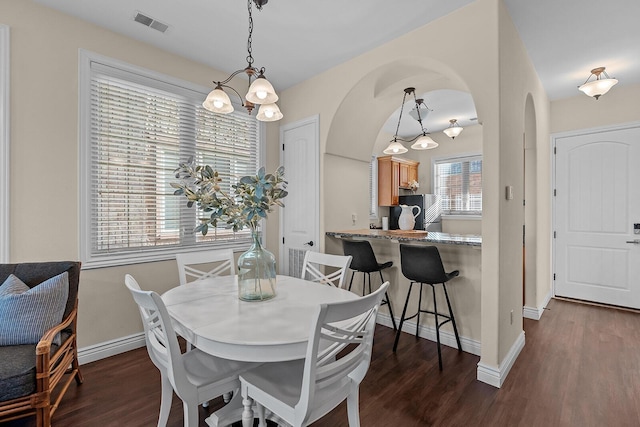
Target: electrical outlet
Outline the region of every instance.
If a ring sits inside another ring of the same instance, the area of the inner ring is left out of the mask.
[[[352,221],[353,225],[355,225],[357,220],[357,215],[356,213],[352,213],[351,216]]]

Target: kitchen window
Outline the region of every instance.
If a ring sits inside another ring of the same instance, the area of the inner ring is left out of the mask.
[[[84,267],[99,267],[174,258],[176,252],[202,247],[246,247],[250,238],[249,230],[234,232],[221,226],[210,230],[206,236],[193,232],[201,212],[194,208],[187,208],[185,196],[175,196],[170,184],[176,180],[174,171],[180,163],[194,157],[197,164],[209,164],[220,173],[222,190],[228,192],[240,176],[255,174],[259,164],[259,125],[254,117],[237,111],[228,115],[213,114],[200,106],[208,90],[176,79],[86,52],[81,52],[81,159],[82,164],[81,195],[81,247]]]
[[[438,159],[433,161],[433,177],[434,193],[440,196],[443,214],[454,215],[482,215],[482,156],[478,155]]]

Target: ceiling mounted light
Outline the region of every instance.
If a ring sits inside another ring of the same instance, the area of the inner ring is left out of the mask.
[[[606,94],[614,85],[618,83],[618,80],[614,78],[610,78],[605,71],[605,67],[599,67],[591,70],[590,75],[585,82],[585,83],[578,87],[578,89],[587,95],[593,97],[597,100],[602,95]],[[589,81],[593,75],[597,78],[595,80]],[[605,78],[601,78],[603,74]]]
[[[215,87],[209,94],[202,105],[206,109],[215,113],[226,114],[233,112],[234,108],[228,95],[224,90],[224,87],[232,91],[240,98],[243,107],[245,107],[250,115],[257,104],[260,106],[256,119],[262,121],[273,121],[280,120],[283,116],[275,102],[278,100],[278,96],[270,82],[264,77],[265,67],[257,68],[253,66],[252,47],[253,20],[252,17],[252,3],[253,1],[259,11],[269,0],[247,0],[247,5],[249,17],[249,32],[247,44],[248,55],[246,59],[248,64],[245,68],[233,72],[226,80],[220,81],[214,81]],[[235,89],[227,84],[236,76],[244,72],[248,77],[249,81],[249,87],[246,95],[244,99]]]
[[[416,100],[416,106],[408,114],[417,121],[425,120],[427,116],[433,110],[428,107],[424,101],[425,100],[421,98]]]
[[[418,100],[415,95],[415,88],[409,87],[404,90],[403,100],[401,106],[398,122],[395,134],[389,145],[383,152],[385,154],[401,154],[405,153],[409,150],[401,144],[403,143],[397,141],[410,142],[416,141],[411,147],[412,149],[419,150],[423,150],[436,148],[439,144],[432,140],[422,124],[421,110],[420,105],[424,103],[422,99]],[[404,140],[398,137],[398,134],[406,98],[408,94],[413,94],[414,97],[415,107],[412,111],[416,111],[416,119],[419,123],[421,127],[422,133],[409,140]]]
[[[450,122],[450,126],[442,131],[449,137],[453,139],[459,135],[463,130],[463,128],[457,123],[457,119],[450,119],[449,122]]]

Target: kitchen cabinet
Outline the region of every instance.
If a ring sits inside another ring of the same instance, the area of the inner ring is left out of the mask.
[[[378,157],[378,204],[381,206],[394,206],[398,205],[399,188],[408,189],[411,181],[418,181],[418,170],[419,162],[392,156]]]

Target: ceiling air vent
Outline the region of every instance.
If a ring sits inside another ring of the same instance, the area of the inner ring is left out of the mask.
[[[135,21],[163,33],[170,27],[166,24],[165,24],[139,12],[137,12],[134,18],[134,22]]]

